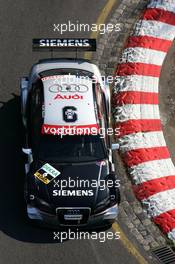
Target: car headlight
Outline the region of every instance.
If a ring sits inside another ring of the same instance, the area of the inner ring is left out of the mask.
[[[42,199],[37,197],[35,197],[35,199],[33,201],[34,205],[39,209],[42,211],[52,214],[56,213],[55,212],[53,207],[48,203]]]
[[[105,198],[101,201],[97,203],[95,208],[94,213],[95,214],[99,213],[105,210],[110,204],[110,197],[109,196]]]

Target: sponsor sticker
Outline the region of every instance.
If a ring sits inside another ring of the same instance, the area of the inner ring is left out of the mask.
[[[79,39],[60,38],[43,38],[41,39],[33,39],[33,51],[47,50],[51,50],[64,51],[66,50],[75,51],[78,49],[80,49],[88,51],[96,51],[96,39],[84,39],[77,38]]]
[[[38,170],[34,173],[34,176],[44,183],[47,184],[48,184],[55,178],[59,175],[61,175],[59,174],[61,173],[49,164],[47,163],[45,164]]]

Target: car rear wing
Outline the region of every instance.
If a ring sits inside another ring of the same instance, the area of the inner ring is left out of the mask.
[[[50,52],[57,51],[96,51],[96,39],[78,38],[43,38],[41,39],[33,39],[33,51],[52,51]]]

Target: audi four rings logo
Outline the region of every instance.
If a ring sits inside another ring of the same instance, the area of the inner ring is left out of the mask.
[[[49,91],[53,93],[64,92],[72,92],[72,93],[74,92],[85,93],[89,90],[88,87],[88,86],[81,84],[61,84],[63,85],[57,84],[55,84],[49,87]]]
[[[80,210],[78,209],[70,209],[66,211],[68,212],[67,213],[71,215],[75,215],[80,214]]]

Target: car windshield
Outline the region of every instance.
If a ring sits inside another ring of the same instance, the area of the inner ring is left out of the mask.
[[[102,140],[98,135],[64,135],[61,139],[61,136],[46,135],[42,135],[41,137],[39,151],[39,159],[44,161],[56,163],[57,162],[81,162],[94,161],[101,160],[106,158],[106,154]]]

